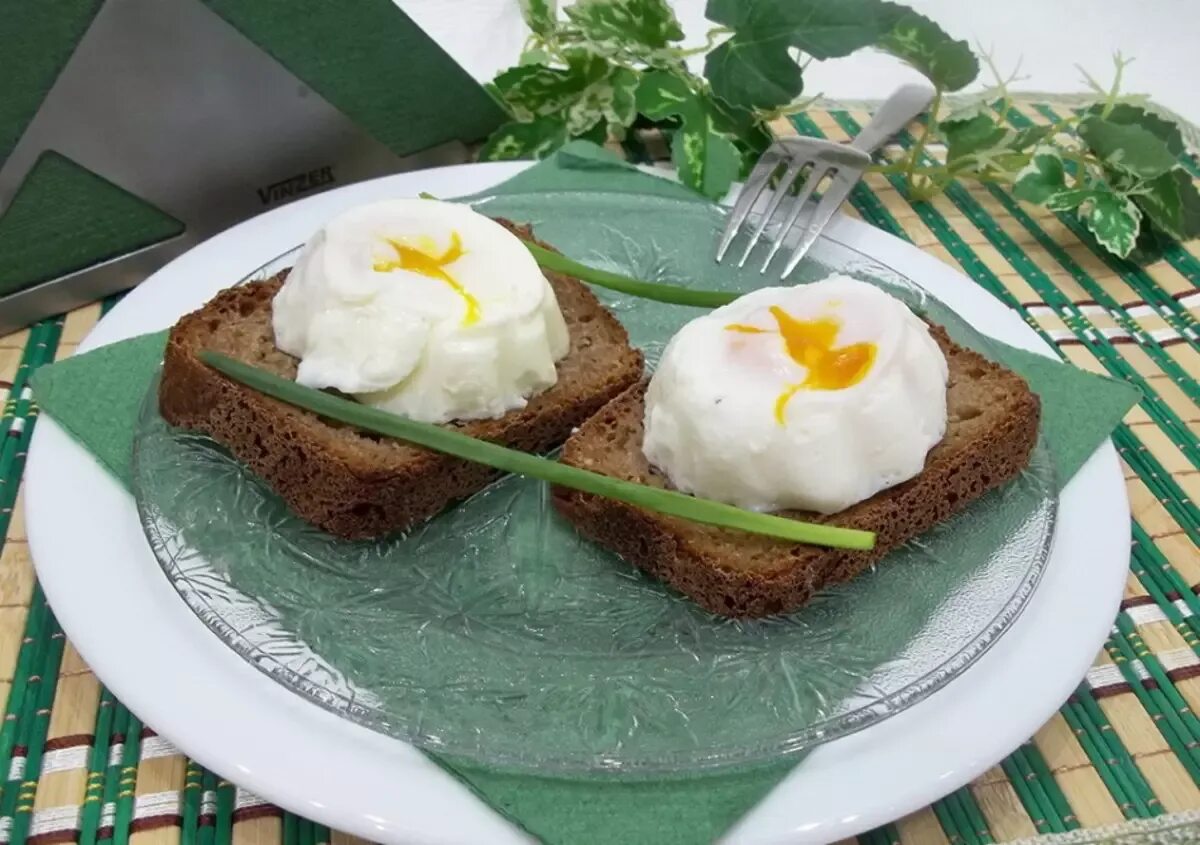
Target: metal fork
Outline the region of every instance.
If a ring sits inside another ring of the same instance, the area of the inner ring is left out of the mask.
[[[757,223],[738,263],[743,266],[784,203],[801,172],[807,168],[807,177],[789,206],[760,270],[765,273],[797,223],[809,200],[827,176],[829,183],[803,229],[779,278],[787,278],[810,249],[871,162],[871,154],[926,109],[932,98],[932,90],[922,85],[909,84],[900,87],[883,103],[857,137],[847,145],[798,135],[787,120],[772,124],[778,138],[759,159],[731,211],[716,253],[718,264],[723,260],[738,232],[749,218],[776,174],[783,171],[761,214],[757,214]]]

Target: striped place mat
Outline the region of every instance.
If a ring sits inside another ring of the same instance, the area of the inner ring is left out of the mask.
[[[1019,203],[998,187],[962,184],[929,203],[910,204],[891,177],[870,174],[856,189],[847,212],[899,236],[960,269],[1011,307],[1076,366],[1137,383],[1146,395],[1115,433],[1133,512],[1133,559],[1120,616],[1093,667],[1067,704],[1030,740],[975,782],[931,806],[856,839],[864,845],[1108,842],[1180,843],[1200,840],[1200,533],[1200,404],[1196,317],[1200,307],[1200,242],[1173,245],[1152,265],[1141,267],[1109,258],[1086,241],[1077,221]],[[27,445],[37,417],[26,386],[31,372],[45,362],[69,356],[108,306],[100,302],[0,339],[0,395],[7,396],[0,428],[0,546],[0,699],[6,702],[0,737],[0,761],[7,761],[7,776],[0,788],[0,844],[111,840],[120,843],[318,843],[354,840],[273,807],[191,762],[113,699],[66,641],[34,578],[26,539],[19,487]],[[856,111],[810,111],[798,120],[803,131],[841,141],[851,137],[868,117]],[[1049,122],[1056,117],[1048,105],[1022,104],[1006,116],[1014,126]]]

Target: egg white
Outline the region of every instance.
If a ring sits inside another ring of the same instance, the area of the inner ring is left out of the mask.
[[[339,389],[365,402],[417,420],[432,422],[500,416],[525,404],[531,395],[556,383],[555,363],[569,351],[567,328],[550,284],[518,238],[494,221],[462,204],[403,198],[354,208],[331,221],[311,239],[273,302],[273,325],[278,348],[300,359],[297,381],[308,386]],[[445,279],[403,266],[398,245],[431,258],[444,257],[457,238],[462,254],[439,266]]]
[[[841,275],[811,284],[760,289],[687,324],[670,342],[646,393],[644,453],[681,490],[755,510],[839,511],[920,473],[929,450],[945,435],[947,363],[926,325],[901,302],[875,286]],[[859,381],[838,389],[802,388],[810,372],[790,354],[771,311],[775,305],[797,321],[832,319],[838,325],[834,347],[873,343],[875,355]],[[758,327],[761,333],[732,330],[731,326]]]

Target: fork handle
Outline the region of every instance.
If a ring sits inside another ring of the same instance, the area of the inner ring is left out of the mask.
[[[932,99],[933,90],[927,86],[911,83],[900,87],[880,106],[870,121],[850,143],[852,147],[868,153],[873,152],[927,109]],[[777,117],[768,124],[772,135],[778,140],[801,136],[788,117]]]
[[[890,138],[904,128],[919,115],[926,110],[932,100],[933,92],[932,88],[919,84],[905,84],[895,90],[878,109],[869,122],[851,142],[850,146],[868,153],[874,152]]]

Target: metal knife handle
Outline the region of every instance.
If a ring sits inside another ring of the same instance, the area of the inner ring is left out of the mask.
[[[851,146],[868,153],[873,152],[906,126],[927,108],[933,98],[933,89],[927,86],[918,84],[906,84],[897,89],[877,110],[870,121],[850,143]]]

